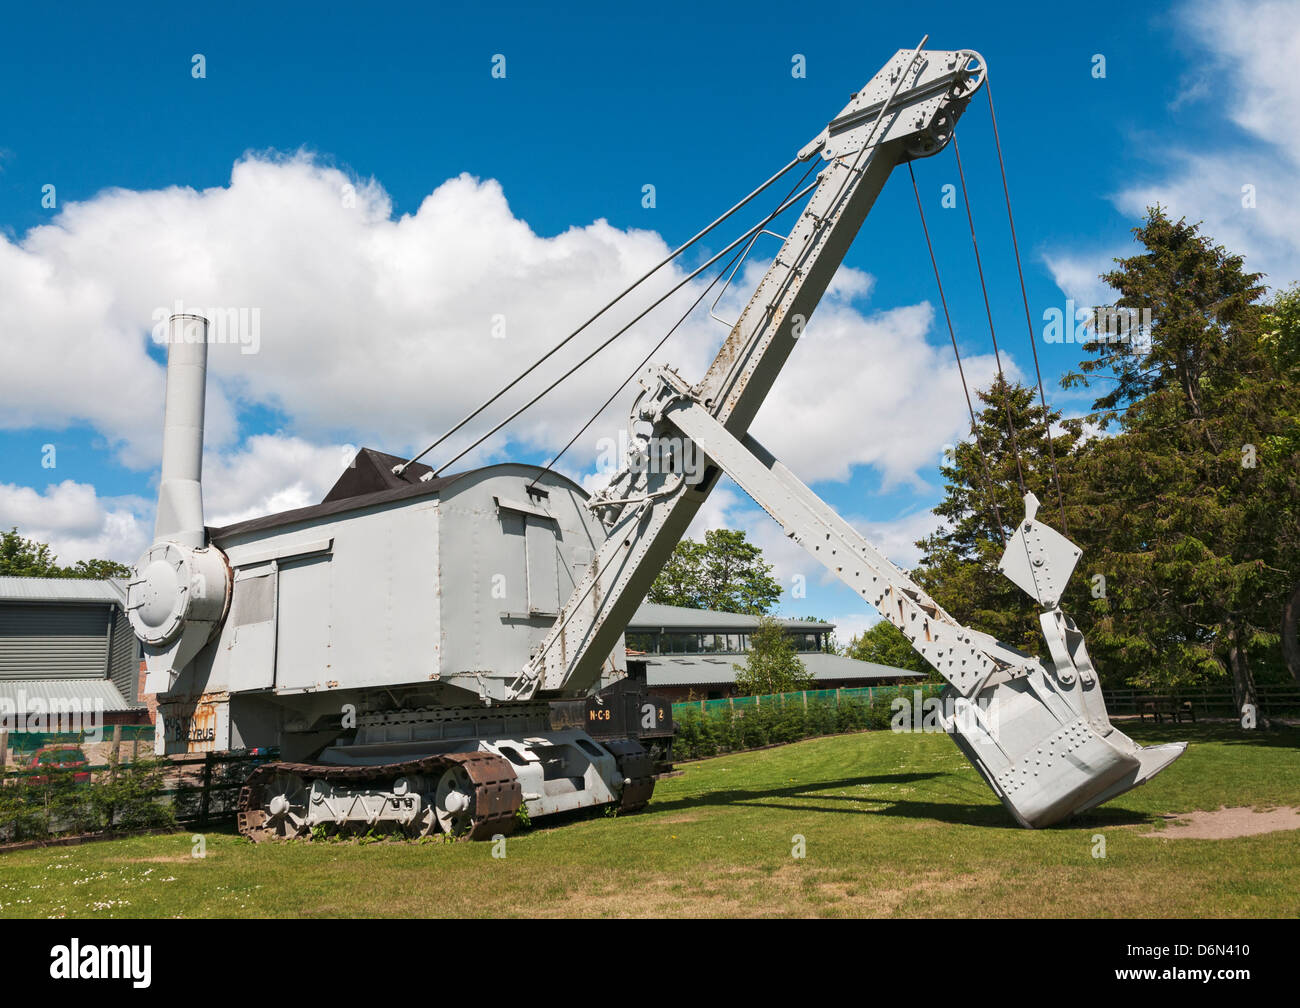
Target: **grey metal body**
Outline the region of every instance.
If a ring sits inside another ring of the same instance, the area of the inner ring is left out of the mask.
[[[160,753],[278,747],[286,760],[316,759],[334,765],[385,765],[436,753],[486,751],[510,759],[531,817],[615,802],[624,783],[613,756],[581,730],[552,731],[549,703],[490,704],[483,677],[519,668],[539,642],[594,555],[603,528],[584,506],[586,492],[563,476],[508,462],[412,489],[395,500],[375,493],[279,516],[270,524],[256,521],[210,531],[207,549],[225,557],[230,571],[229,612],[211,638],[179,671],[170,668],[171,649],[153,648],[151,674],[159,680]],[[348,788],[316,780],[299,796],[288,787],[276,800],[308,827],[348,820],[408,826],[435,812],[436,781],[411,779],[400,785]],[[627,674],[622,648],[605,663],[604,682]]]
[[[502,464],[463,475],[437,489],[401,499],[373,501],[365,495],[340,513],[287,515],[273,528],[237,527],[213,531],[210,546],[225,555],[231,572],[229,615],[195,657],[173,675],[164,649],[146,659],[158,663],[160,705],[169,751],[182,751],[191,742],[211,743],[217,749],[278,745],[300,755],[350,716],[395,706],[473,708],[489,698],[484,678],[518,668],[534,650],[594,555],[602,529],[583,506],[586,494],[567,478],[526,465]],[[606,657],[606,679],[626,674],[621,650]],[[532,497],[525,490],[536,479]]]
[[[586,492],[566,478],[531,466],[504,464],[437,481],[376,488],[346,471],[328,504],[210,531],[203,523],[201,473],[206,345],[204,320],[178,316],[169,323],[168,392],[156,543],[143,556],[127,589],[127,610],[145,651],[148,690],[159,695],[157,749],[161,754],[276,747],[286,761],[316,759],[336,765],[388,765],[437,753],[489,751],[511,761],[531,817],[617,801],[624,784],[614,756],[580,730],[551,731],[549,703],[485,706],[492,699],[483,679],[516,670],[535,649],[604,538],[602,526],[584,507]],[[433,821],[458,795],[440,780],[411,776],[356,788],[281,774],[270,802],[277,817],[307,828],[348,824],[433,828]],[[611,654],[603,673],[610,680],[627,674],[621,646]],[[363,450],[352,466],[374,465]]]

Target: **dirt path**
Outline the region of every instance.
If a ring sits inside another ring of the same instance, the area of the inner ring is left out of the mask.
[[[1222,839],[1249,836],[1288,830],[1300,829],[1300,808],[1284,807],[1259,812],[1250,807],[1225,807],[1213,812],[1199,811],[1168,817],[1169,825],[1162,829],[1140,835],[1165,839]]]

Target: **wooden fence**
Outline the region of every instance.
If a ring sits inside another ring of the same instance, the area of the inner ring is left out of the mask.
[[[1157,716],[1186,713],[1193,717],[1223,717],[1235,719],[1242,717],[1230,687],[1161,691],[1132,689],[1102,690],[1109,713],[1114,716],[1153,714]],[[1282,685],[1257,686],[1258,716],[1264,718],[1300,715],[1300,686]]]
[[[201,829],[236,816],[239,789],[255,767],[277,757],[275,750],[257,750],[235,753],[211,753],[159,758],[159,786],[148,791],[149,800],[171,807],[177,824]],[[45,791],[70,785],[78,792],[108,784],[132,772],[133,764],[143,768],[146,761],[153,761],[152,743],[123,743],[119,730],[114,735],[107,762],[86,764],[64,769],[36,766],[6,766],[0,760],[0,787],[15,786],[37,789],[22,800],[40,800]],[[71,818],[62,824],[57,815],[47,828],[50,836],[77,830]],[[11,832],[0,822],[0,837]],[[90,780],[77,780],[87,774]]]
[[[171,798],[178,823],[189,824],[201,828],[218,821],[233,819],[237,811],[238,792],[253,769],[275,757],[266,751],[251,753],[211,753],[167,758],[174,773],[160,796]]]

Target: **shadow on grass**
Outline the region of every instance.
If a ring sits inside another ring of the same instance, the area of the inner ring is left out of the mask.
[[[926,772],[852,777],[828,781],[806,781],[764,790],[722,789],[695,796],[668,801],[652,800],[651,808],[656,811],[688,810],[717,805],[751,804],[756,801],[773,798],[814,797],[819,800],[860,803],[864,798],[845,795],[826,795],[815,793],[828,790],[862,786],[915,783],[948,776],[940,772]],[[826,811],[853,812],[857,810],[844,808],[830,808]]]
[[[1229,745],[1242,745],[1267,748],[1300,748],[1300,728],[1287,727],[1247,730],[1234,721],[1203,721],[1195,723],[1158,724],[1127,719],[1117,719],[1112,724],[1140,744],[1149,745],[1188,740],[1191,744],[1212,742]]]
[[[877,804],[890,801],[874,797],[824,794],[819,792],[862,786],[918,783],[951,776],[941,772],[926,772],[852,777],[826,781],[812,781],[759,790],[733,788],[711,791],[701,795],[668,800],[652,798],[646,810],[632,815],[647,815],[676,812],[693,811],[722,806],[747,806],[808,812],[817,811],[848,815],[870,814],[878,810],[855,807],[864,803]],[[549,816],[533,825],[533,831],[542,832],[576,820],[600,817],[604,813],[597,809]],[[807,802],[783,804],[779,800],[796,798],[835,804],[818,805]]]
[[[828,781],[813,781],[763,790],[728,789],[699,796],[661,802],[652,800],[647,813],[690,811],[715,806],[742,806],[805,812],[821,812],[850,815],[896,817],[986,828],[1020,828],[1006,809],[982,785],[941,772],[925,772],[852,777]],[[877,795],[830,795],[821,792],[861,786],[922,783],[940,779],[945,780],[944,791],[964,792],[971,800],[947,801],[900,799]],[[1120,808],[1101,807],[1050,828],[1082,828],[1149,824],[1156,820],[1155,816]],[[796,803],[781,799],[806,799]]]
[[[196,823],[182,823],[177,826],[177,832],[193,835],[218,835],[234,837],[241,837],[237,827],[237,821],[231,817],[211,821],[201,829]]]

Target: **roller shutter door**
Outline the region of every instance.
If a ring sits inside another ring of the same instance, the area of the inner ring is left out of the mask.
[[[111,609],[104,605],[50,605],[0,604],[0,678],[12,679],[45,677],[58,679],[104,677],[107,670],[108,625]]]

